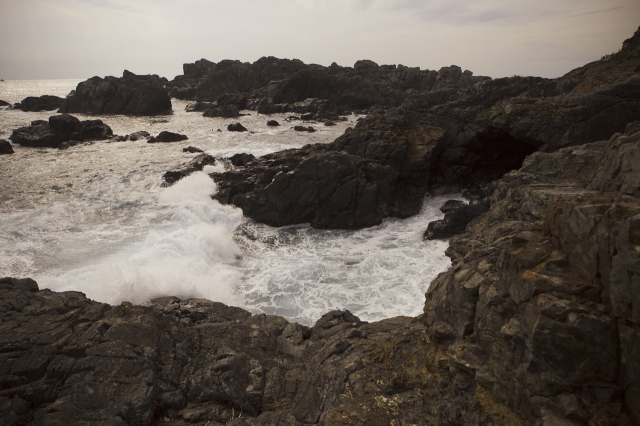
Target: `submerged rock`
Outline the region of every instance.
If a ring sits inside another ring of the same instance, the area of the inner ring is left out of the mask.
[[[238,108],[234,105],[225,105],[223,106],[206,110],[203,114],[204,117],[215,117],[230,118],[234,118],[239,116],[239,112]]]
[[[14,105],[14,108],[27,112],[51,111],[59,109],[65,99],[55,96],[48,95],[44,95],[39,97],[28,97],[22,100],[21,102]]]
[[[313,127],[309,126],[308,127],[302,126],[294,126],[294,130],[296,131],[307,132],[315,132],[315,130]]]
[[[216,165],[216,159],[208,154],[200,154],[187,163],[177,168],[167,172],[163,176],[164,181],[163,186],[167,187],[172,185],[179,180],[197,171],[202,171],[206,165]]]
[[[0,101],[0,107],[8,106],[12,105],[11,104],[5,101],[1,100]]]
[[[33,121],[30,126],[21,128],[14,130],[9,138],[12,141],[23,146],[36,147],[45,147],[58,148],[64,142],[73,140],[77,141],[100,140],[110,139],[113,135],[112,129],[100,120],[89,120],[81,121],[75,117],[68,114],[63,114],[49,117],[49,121],[39,120]]]
[[[270,120],[268,121],[267,122],[267,126],[273,127],[280,126],[280,124],[275,120]]]
[[[0,139],[0,155],[5,155],[14,153],[13,147],[12,147],[11,143],[3,139]]]
[[[166,143],[183,141],[188,139],[188,136],[181,134],[171,132],[167,131],[161,131],[157,136],[149,138],[147,142],[150,143]]]
[[[77,88],[69,94],[60,107],[59,112],[66,113],[109,114],[142,115],[151,115],[165,113],[172,109],[171,101],[164,88],[166,80],[155,75],[137,75],[125,70],[122,78],[110,77],[94,77],[78,84]]]
[[[190,146],[186,148],[183,148],[183,152],[196,153],[200,153],[204,152],[204,151],[196,147]]]
[[[135,132],[129,135],[129,140],[132,141],[136,141],[141,139],[150,137],[150,133],[146,131],[137,131],[139,132]]]

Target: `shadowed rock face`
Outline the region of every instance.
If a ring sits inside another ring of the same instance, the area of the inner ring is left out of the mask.
[[[561,149],[553,153],[536,153],[528,158],[521,169],[510,173],[486,188],[488,211],[470,223],[463,234],[453,238],[447,251],[452,260],[452,268],[432,282],[426,295],[425,318],[428,334],[447,348],[451,362],[464,364],[475,377],[476,382],[533,424],[537,418],[552,424],[583,424],[624,425],[637,424],[640,419],[640,365],[638,359],[628,354],[637,352],[640,335],[640,261],[638,232],[640,209],[640,121],[628,126],[625,134],[616,134],[608,141]]]
[[[151,115],[165,113],[171,110],[171,101],[164,88],[166,80],[155,75],[149,75],[145,76],[137,75],[125,70],[122,78],[110,77],[94,77],[78,84],[77,88],[69,94],[60,107],[59,112],[66,113],[111,114],[140,115]]]
[[[102,140],[111,138],[113,135],[112,129],[100,120],[89,120],[81,121],[75,117],[68,114],[62,114],[49,117],[49,121],[39,120],[32,122],[30,126],[21,128],[14,130],[9,138],[12,141],[23,146],[34,147],[43,147],[58,148],[65,142],[76,141]]]
[[[24,99],[19,103],[14,105],[14,108],[24,111],[30,111],[34,112],[45,111],[52,111],[56,110],[60,107],[64,100],[65,99],[55,96],[48,95],[44,95],[39,97],[28,97]]]

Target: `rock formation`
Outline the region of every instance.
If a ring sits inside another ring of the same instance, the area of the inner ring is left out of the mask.
[[[14,109],[18,109],[27,112],[51,111],[59,109],[65,99],[55,96],[48,95],[44,95],[39,97],[28,97],[22,100],[21,102],[14,105]]]
[[[2,155],[13,154],[14,152],[12,145],[7,141],[3,139],[0,139],[0,155]]]
[[[70,141],[79,141],[102,140],[111,138],[113,135],[112,129],[100,120],[89,120],[81,121],[75,117],[68,114],[50,116],[48,121],[40,120],[33,121],[30,126],[17,129],[13,131],[9,139],[13,142],[23,146],[34,147],[45,147],[56,148],[60,147],[62,143]]]
[[[1,100],[0,101],[0,107],[8,106],[12,105],[11,104],[5,101]]]
[[[60,107],[59,112],[66,113],[109,114],[144,115],[150,115],[166,113],[172,108],[170,99],[164,87],[166,80],[155,75],[137,75],[125,70],[122,78],[110,77],[94,77],[78,84],[77,88],[69,94]]]
[[[188,136],[181,134],[176,133],[167,131],[161,131],[158,135],[154,137],[150,137],[147,141],[149,143],[166,143],[183,141],[188,139]]]

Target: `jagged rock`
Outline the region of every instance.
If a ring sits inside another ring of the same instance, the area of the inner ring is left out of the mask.
[[[139,132],[135,132],[129,135],[129,140],[132,141],[136,141],[141,139],[150,137],[150,133],[146,131],[137,131]]]
[[[78,84],[77,88],[69,94],[60,107],[59,112],[66,113],[111,114],[142,115],[151,115],[165,113],[171,110],[171,101],[164,88],[167,80],[156,75],[137,75],[125,70],[122,78],[110,77],[94,77]]]
[[[204,151],[196,147],[190,146],[186,148],[183,148],[183,152],[196,153],[200,153],[204,152]]]
[[[11,143],[3,139],[0,139],[0,155],[5,155],[14,153],[13,147],[12,147]]]
[[[238,108],[234,105],[225,105],[223,106],[207,110],[203,113],[203,117],[215,117],[230,118],[234,118],[239,116],[239,112]]]
[[[36,147],[45,147],[58,148],[64,142],[72,140],[82,142],[82,141],[101,140],[112,138],[113,133],[110,127],[105,124],[100,120],[90,120],[80,121],[75,117],[68,114],[62,114],[49,117],[49,121],[39,120],[33,121],[30,126],[21,128],[14,130],[9,138],[12,141],[23,146]]]
[[[247,131],[247,129],[240,123],[235,123],[228,125],[227,128],[228,131],[241,132]]]
[[[443,220],[434,221],[429,224],[424,234],[424,238],[428,240],[452,238],[451,237],[464,232],[468,223],[486,211],[487,207],[480,202],[465,204],[464,203],[458,204],[456,203],[455,207],[451,204],[443,206],[445,215]]]
[[[57,110],[63,103],[64,99],[56,96],[46,95],[38,97],[28,97],[22,100],[21,102],[14,105],[14,109],[18,109],[26,112],[29,111],[35,112],[44,111],[50,111]]]
[[[175,133],[167,131],[161,131],[157,136],[149,138],[147,142],[150,143],[166,143],[183,141],[189,139],[186,135]]]
[[[233,155],[230,159],[231,162],[235,167],[244,166],[251,161],[255,159],[255,156],[251,154],[243,153]]]
[[[270,120],[268,121],[267,122],[267,126],[273,127],[280,126],[280,124],[275,120]]]
[[[367,325],[347,311],[330,311],[311,328],[271,315],[253,315],[245,310],[201,299],[181,300],[171,296],[153,300],[150,306],[138,306],[125,302],[117,307],[90,301],[82,293],[41,291],[32,279],[1,278],[0,283],[0,340],[3,349],[0,355],[0,414],[5,424],[65,424],[90,423],[151,425],[166,422],[173,424],[289,425],[316,424],[431,424],[485,425],[504,416],[499,407],[492,407],[493,418],[474,399],[472,381],[438,366],[420,322],[402,316]]]
[[[463,234],[453,237],[447,252],[454,266],[432,282],[426,295],[425,318],[428,333],[440,346],[455,367],[473,375],[476,383],[485,388],[500,402],[518,413],[527,424],[580,424],[633,425],[640,418],[638,384],[640,380],[640,363],[630,354],[637,350],[640,333],[639,287],[640,257],[637,251],[640,207],[640,174],[635,159],[640,151],[640,126],[640,122],[627,126],[626,133],[613,135],[610,140],[561,149],[553,153],[536,153],[527,158],[520,170],[511,172],[487,188],[489,211],[470,222]],[[463,354],[471,341],[474,358]]]
[[[315,132],[315,130],[313,127],[309,126],[308,127],[302,126],[295,126],[294,129],[296,131],[311,132]]]
[[[208,154],[200,154],[187,163],[177,168],[167,172],[163,176],[164,181],[163,186],[167,187],[172,185],[179,180],[197,171],[202,171],[205,166],[210,165],[216,165],[216,159]]]

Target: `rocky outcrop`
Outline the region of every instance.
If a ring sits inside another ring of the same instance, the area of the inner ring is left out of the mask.
[[[147,141],[149,143],[164,143],[177,142],[181,141],[188,140],[188,136],[181,134],[176,133],[167,131],[161,131],[158,135],[154,137],[150,137]]]
[[[430,222],[424,234],[424,238],[428,240],[441,239],[448,239],[465,231],[467,225],[474,219],[479,216],[487,210],[487,206],[482,202],[474,202],[467,204],[456,200],[452,206],[450,199],[441,209],[445,215],[444,219]]]
[[[596,425],[631,425],[640,422],[640,365],[636,356],[640,334],[640,310],[640,258],[638,254],[640,201],[640,121],[608,140],[530,156],[519,171],[511,172],[487,188],[489,210],[468,225],[464,234],[452,238],[447,254],[452,258],[452,268],[434,280],[426,295],[425,322],[429,336],[440,344],[450,364],[473,375],[478,389],[489,392],[529,424]]]
[[[14,105],[14,109],[18,109],[27,112],[53,111],[59,109],[65,99],[55,96],[48,95],[44,95],[39,97],[28,97],[22,100],[21,102]]]
[[[204,117],[215,117],[230,118],[234,118],[239,116],[239,111],[236,105],[226,105],[225,106],[217,107],[206,110],[203,114]]]
[[[640,59],[598,61],[575,70],[556,80],[528,77],[470,80],[470,76],[449,68],[432,91],[408,95],[401,107],[375,110],[333,143],[268,155],[246,167],[213,176],[220,188],[219,201],[241,207],[247,216],[274,226],[306,222],[325,228],[356,228],[378,224],[385,216],[406,217],[418,212],[425,193],[440,194],[478,188],[520,167],[525,157],[536,151],[552,152],[565,147],[598,141],[624,129],[626,124],[640,118]],[[455,86],[447,81],[457,81]]]
[[[439,368],[420,322],[403,316],[367,325],[347,311],[328,312],[311,329],[276,316],[252,315],[244,310],[200,299],[181,300],[169,297],[154,300],[150,306],[134,306],[124,301],[119,307],[96,303],[75,292],[57,293],[39,289],[34,280],[0,279],[0,340],[3,349],[0,353],[0,414],[5,425],[41,425],[89,423],[120,424],[226,425],[397,424],[433,424],[488,425],[492,418],[473,397],[474,390],[470,378]]]
[[[200,154],[187,163],[177,168],[167,172],[163,176],[164,181],[163,186],[167,187],[172,185],[179,180],[197,171],[202,171],[205,166],[210,165],[216,165],[216,159],[210,155],[204,154]],[[201,151],[189,151],[192,152],[203,152]],[[188,148],[183,149],[187,150]]]
[[[125,70],[122,78],[110,77],[94,77],[78,84],[77,88],[69,94],[60,107],[59,112],[66,113],[109,114],[142,115],[150,115],[166,113],[172,109],[171,101],[164,87],[166,80],[155,75],[137,75]]]
[[[3,139],[1,140],[0,141],[0,155],[2,155],[13,154],[14,152],[13,148],[10,142],[7,141]]]
[[[33,121],[30,126],[21,128],[14,130],[9,138],[12,142],[23,146],[34,147],[45,147],[56,148],[60,147],[62,143],[70,141],[88,141],[110,139],[113,135],[112,129],[100,120],[89,120],[81,121],[75,117],[68,114],[62,114],[49,117],[48,121],[41,120]]]

